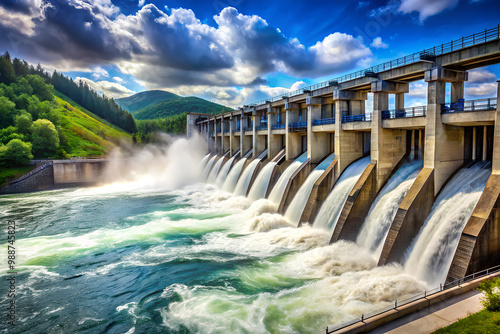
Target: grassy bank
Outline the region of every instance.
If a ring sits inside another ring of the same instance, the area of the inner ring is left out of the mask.
[[[63,94],[55,91],[55,102],[64,108],[60,113],[62,131],[68,141],[69,150],[67,150],[68,156],[84,157],[95,156],[99,156],[108,153],[121,142],[131,142],[131,135],[123,130],[95,115],[73,101]]]
[[[35,168],[35,165],[27,165],[29,166],[13,167],[4,167],[0,168],[0,187],[4,185],[6,183],[14,180],[18,178],[27,173]]]
[[[489,334],[500,333],[500,312],[492,312],[485,310],[476,313],[471,315],[449,326],[443,328],[434,332],[434,334]]]

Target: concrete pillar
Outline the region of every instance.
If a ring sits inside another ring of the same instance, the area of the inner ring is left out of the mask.
[[[425,71],[425,80],[428,84],[428,100],[425,133],[424,167],[430,168],[434,168],[434,195],[437,195],[443,185],[452,174],[456,170],[463,164],[464,158],[464,128],[443,124],[441,118],[441,108],[445,101],[445,88],[446,82],[466,81],[467,77],[467,73],[463,71],[448,70],[440,67],[436,67]]]
[[[406,130],[394,129],[384,129],[382,126],[382,112],[389,109],[389,93],[400,94],[408,93],[409,85],[404,83],[385,81],[380,80],[372,83],[371,90],[374,96],[374,100],[371,136],[371,162],[376,165],[376,172],[377,192],[383,186],[395,167],[406,154]]]
[[[416,140],[415,142],[416,131],[414,130],[410,130],[411,132],[411,148],[410,159],[414,160],[416,155]]]
[[[229,126],[230,124],[230,157],[232,157],[238,150],[240,146],[240,138],[236,137],[235,135],[237,124],[237,117],[232,114],[234,113],[231,113]]]
[[[241,136],[240,137],[240,149],[241,147],[240,155],[241,159],[252,147],[252,136],[248,135],[246,135],[246,130],[245,132],[248,122],[248,116],[242,113],[242,115],[240,121]]]
[[[335,166],[335,177],[338,178],[343,171],[353,162],[363,156],[363,133],[354,131],[344,131],[342,128],[342,117],[345,112],[350,113],[351,111],[348,101],[353,100],[361,100],[364,102],[367,98],[367,94],[359,91],[339,90],[333,90],[333,98],[335,114],[335,119],[334,150],[335,156],[338,162]]]
[[[493,149],[492,170],[492,174],[500,174],[500,81],[497,81],[497,107],[495,115],[494,135],[493,144]]]
[[[261,125],[261,120],[262,112],[260,111],[256,111],[254,110],[252,114],[253,124],[253,151],[252,156],[254,159],[258,157],[265,149],[266,143],[266,139],[264,135],[258,135],[258,131],[260,131],[256,129]]]
[[[397,110],[404,109],[405,92],[400,92],[395,94],[395,109]]]
[[[475,126],[473,127],[472,142],[472,160],[476,160],[477,156],[477,147],[476,149],[477,144],[476,140],[477,136],[477,131]]]
[[[268,138],[267,136],[268,144],[268,158],[271,159],[275,157],[282,149],[282,144],[281,135],[272,135],[272,126],[277,124],[278,117],[278,113],[280,112],[279,108],[273,108],[270,106],[268,106],[267,116],[268,118]]]
[[[285,107],[286,113],[286,135],[285,139],[286,153],[286,160],[294,160],[302,151],[302,147],[301,136],[296,133],[290,132],[289,125],[292,122],[298,122],[298,110],[301,107],[294,103],[287,103]]]
[[[456,82],[452,82],[451,85],[451,92],[450,101],[451,103],[455,103],[459,101],[459,99],[463,99],[464,97],[464,81],[458,81]]]
[[[307,111],[307,148],[308,156],[313,164],[318,163],[329,153],[329,147],[328,143],[329,137],[329,133],[314,133],[312,130],[312,121],[314,120],[321,119],[321,108],[324,103],[324,99],[319,97],[310,97],[306,99]]]
[[[484,126],[483,131],[483,148],[482,157],[482,161],[486,161],[487,159],[487,126]]]

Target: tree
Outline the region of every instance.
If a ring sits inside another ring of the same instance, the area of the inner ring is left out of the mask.
[[[20,133],[26,134],[30,132],[32,124],[32,118],[31,114],[24,112],[15,117],[15,121],[14,122]]]
[[[7,145],[0,150],[0,158],[3,164],[12,166],[28,164],[33,157],[31,150],[31,143],[26,143],[18,139],[12,139]]]
[[[4,55],[0,56],[0,82],[7,84],[9,84],[16,81],[16,77],[14,69],[10,59],[10,56],[7,51]]]
[[[0,97],[0,128],[4,128],[14,124],[13,123],[15,112],[15,103],[11,101],[7,98],[7,97],[4,96]]]
[[[52,101],[53,99],[53,86],[49,84],[46,84],[44,79],[38,75],[29,75],[26,77],[29,83],[33,90],[34,94],[38,96],[41,101]]]
[[[488,311],[493,312],[500,312],[500,277],[496,277],[490,280],[487,280],[479,284],[478,290],[483,292],[485,296],[481,301],[483,305]]]
[[[39,119],[33,123],[32,130],[32,134],[33,154],[37,157],[49,157],[53,155],[56,151],[59,145],[59,138],[58,133],[54,125],[51,121],[44,119]]]

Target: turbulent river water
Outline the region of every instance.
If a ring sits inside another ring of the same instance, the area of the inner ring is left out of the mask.
[[[2,332],[14,333],[318,333],[330,325],[348,320],[424,290],[424,284],[406,273],[400,265],[378,267],[371,253],[353,243],[342,241],[328,246],[329,235],[326,231],[305,226],[298,228],[289,225],[283,217],[269,212],[275,205],[264,199],[252,202],[247,198],[219,190],[216,186],[199,182],[174,186],[162,178],[153,183],[148,175],[149,182],[136,180],[92,188],[76,188],[1,197],[0,208],[2,216],[17,222],[17,320],[15,329],[10,328],[2,321]],[[1,310],[7,309],[6,292],[0,295]],[[1,279],[6,280],[6,264],[2,262]],[[3,253],[7,244],[2,244]]]

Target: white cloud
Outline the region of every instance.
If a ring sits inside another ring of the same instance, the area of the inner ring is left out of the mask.
[[[113,80],[119,83],[122,83],[124,80],[122,78],[118,77],[114,76],[116,77],[113,77]]]
[[[77,82],[82,81],[88,84],[92,89],[109,97],[116,98],[114,99],[128,96],[135,93],[135,92],[117,83],[106,81],[93,81],[86,78],[78,77],[74,80]]]
[[[388,48],[389,46],[389,45],[383,42],[381,37],[377,37],[376,36],[370,45],[375,48],[379,49],[380,48]]]
[[[480,84],[467,87],[465,87],[465,92],[466,98],[472,99],[477,98],[485,98],[496,97],[497,88],[497,84],[493,83],[482,83]]]
[[[479,68],[481,69],[477,69],[469,71],[468,72],[468,79],[467,83],[478,83],[493,82],[497,80],[498,80],[495,74],[489,71],[488,68]]]
[[[402,0],[400,6],[398,7],[398,11],[407,14],[413,12],[418,12],[421,23],[427,18],[431,16],[435,15],[447,9],[455,7],[459,1],[457,0]]]
[[[138,3],[138,7],[143,7],[145,4],[145,0],[139,0]]]
[[[106,70],[101,67],[98,67],[94,69],[94,73],[92,73],[92,77],[93,75],[94,79],[95,79],[99,80],[97,79],[109,78],[109,74]]]

